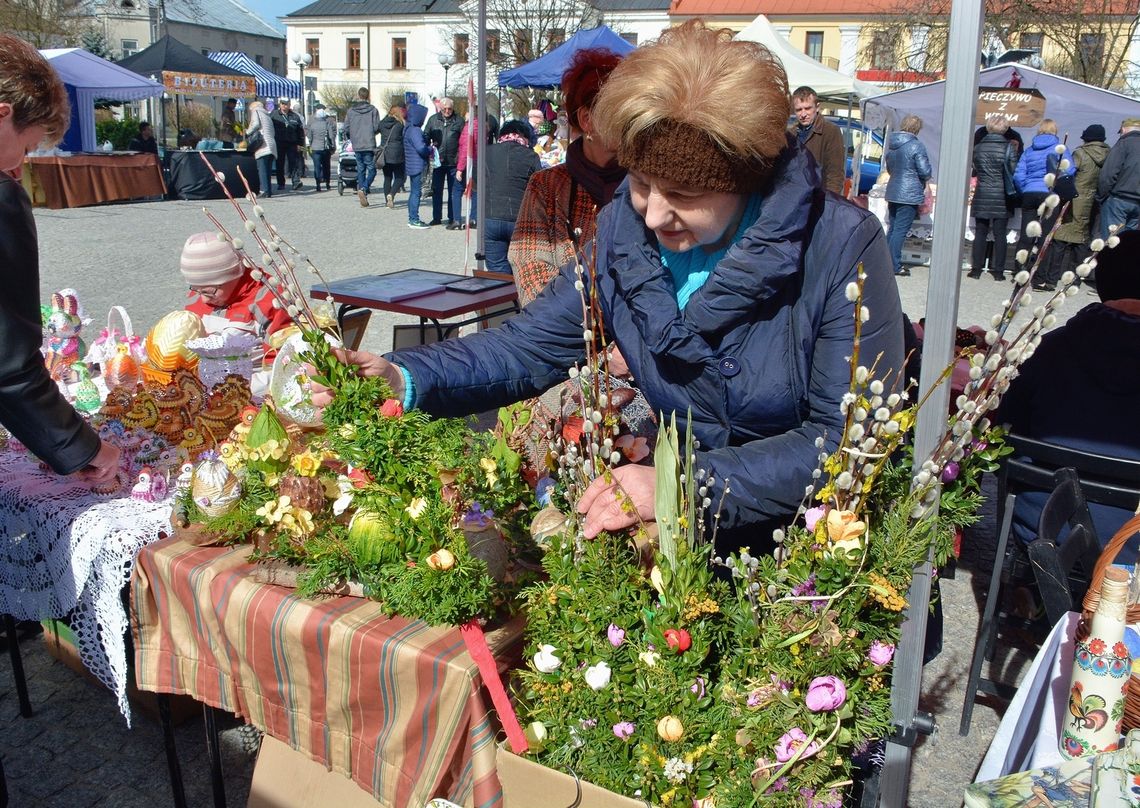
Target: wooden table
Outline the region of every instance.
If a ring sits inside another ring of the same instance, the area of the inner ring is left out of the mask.
[[[421,621],[385,616],[377,602],[349,597],[297,598],[291,589],[259,583],[250,576],[249,546],[200,548],[174,538],[150,545],[139,555],[132,586],[132,614],[136,643],[136,676],[140,690],[189,695],[206,704],[238,714],[277,739],[349,778],[385,806],[422,806],[435,796],[491,808],[501,804],[501,791],[495,769],[497,723],[476,667],[457,628],[430,627]],[[518,620],[486,635],[487,644],[502,671],[521,640],[522,622]]]
[[[426,329],[429,322],[435,327],[437,340],[443,341],[460,327],[487,321],[506,313],[519,311],[517,288],[513,283],[505,283],[485,291],[470,293],[447,289],[443,284],[471,280],[460,276],[424,270],[407,270],[386,275],[364,276],[333,282],[327,287],[315,287],[309,291],[312,298],[323,300],[330,295],[339,306],[337,316],[342,323],[346,314],[354,309],[367,308],[419,317],[420,343],[426,343]],[[442,288],[438,291],[401,300],[392,300],[389,293],[406,278],[408,272],[417,272],[425,284],[432,281],[431,276],[438,276],[434,284]],[[469,317],[456,321],[451,319],[477,312],[477,316]]]
[[[136,153],[113,153],[109,154],[80,154],[64,157],[59,156],[27,157],[25,168],[25,185],[34,204],[43,204],[52,209],[60,209],[101,204],[114,201],[165,196],[166,189],[158,159],[155,155]]]

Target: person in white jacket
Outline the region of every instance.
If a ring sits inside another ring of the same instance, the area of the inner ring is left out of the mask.
[[[277,152],[273,125],[269,114],[261,101],[253,101],[248,108],[249,118],[245,133],[247,141],[260,139],[260,143],[255,147],[254,154],[256,158],[261,195],[269,198],[274,194],[271,179]]]

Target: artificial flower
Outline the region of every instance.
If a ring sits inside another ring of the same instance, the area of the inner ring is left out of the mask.
[[[529,724],[526,728],[524,732],[528,744],[533,747],[540,747],[545,741],[548,734],[547,729],[544,723],[537,721]]]
[[[656,729],[658,734],[661,739],[667,742],[673,742],[681,739],[684,734],[684,726],[680,719],[675,716],[670,715],[666,715],[657,722]]]
[[[300,475],[304,477],[313,477],[317,475],[321,465],[321,457],[310,450],[307,450],[293,456],[290,462],[294,470]]]
[[[696,677],[693,684],[690,687],[690,691],[695,694],[698,699],[704,698],[706,691],[705,681],[703,677]]]
[[[626,434],[619,437],[614,441],[614,445],[629,462],[637,463],[649,456],[650,450],[648,444],[647,438],[640,436],[636,437],[630,434]]]
[[[335,486],[336,486],[335,497],[332,508],[334,515],[338,517],[342,515],[352,502],[356,485],[350,478],[344,475],[338,475]],[[326,486],[326,496],[328,496],[328,490]]]
[[[612,730],[614,735],[621,740],[628,740],[633,734],[635,730],[635,724],[628,721],[623,721],[613,725]]]
[[[464,529],[475,530],[482,530],[488,527],[491,523],[494,517],[494,511],[490,509],[484,510],[481,504],[477,501],[472,503],[470,507],[463,516],[463,525]]]
[[[868,658],[872,664],[878,667],[882,667],[890,663],[893,657],[895,650],[895,645],[888,643],[884,643],[877,640],[872,642],[871,646],[868,652]]]
[[[651,570],[649,575],[650,581],[656,591],[660,594],[664,594],[664,585],[662,572],[658,566],[654,566]]]
[[[693,765],[681,758],[677,757],[672,757],[665,762],[663,768],[663,773],[666,780],[676,785],[683,783],[693,771]]]
[[[425,562],[429,568],[438,571],[447,571],[453,568],[456,562],[454,554],[449,549],[441,548],[430,555]]]
[[[496,485],[498,480],[497,469],[497,463],[493,458],[487,457],[483,457],[480,461],[480,467],[484,472],[487,486],[492,488]]]
[[[813,740],[809,745],[807,735],[798,727],[794,727],[779,738],[774,748],[776,759],[778,763],[786,763],[798,754],[800,760],[805,759],[815,754],[819,749],[819,743]]]
[[[827,512],[827,531],[831,542],[836,543],[861,536],[865,531],[866,527],[865,523],[857,519],[856,514],[850,511],[843,511],[832,509]]]
[[[428,501],[423,497],[416,497],[404,509],[407,514],[414,520],[418,520],[428,508]]]
[[[551,673],[558,669],[562,664],[562,660],[555,655],[556,647],[549,644],[543,644],[533,658],[533,663],[536,669],[543,673]]]
[[[607,639],[613,647],[620,647],[624,641],[626,633],[625,631],[616,625],[611,623],[607,630]]]
[[[287,527],[292,534],[299,537],[306,536],[312,533],[315,529],[315,525],[312,518],[312,514],[308,510],[301,508],[294,508],[289,516],[283,522],[288,521]]]
[[[638,659],[648,667],[655,667],[660,658],[660,654],[654,651],[639,652]]]
[[[952,482],[958,478],[960,471],[960,466],[958,462],[951,461],[946,464],[941,474],[941,481],[944,483],[948,483]]]
[[[350,466],[347,473],[347,477],[353,481],[354,487],[361,489],[366,487],[373,482],[372,476],[365,469],[355,468]]]
[[[846,700],[846,687],[840,679],[832,675],[827,675],[814,678],[810,683],[805,698],[805,705],[813,712],[827,712],[835,710],[842,706]]]
[[[272,500],[268,501],[254,512],[269,524],[278,524],[288,514],[291,509],[291,498],[288,496],[280,496],[276,501]]]
[[[610,683],[612,672],[608,664],[604,661],[600,661],[595,665],[588,667],[584,672],[583,677],[592,690],[598,691],[604,689]]]
[[[678,654],[682,654],[691,647],[691,636],[685,629],[675,629],[671,628],[664,631],[664,637],[667,645]]]
[[[395,399],[386,399],[379,408],[380,414],[385,417],[398,418],[404,414],[404,409],[402,403]]]
[[[809,532],[814,532],[816,528],[818,521],[826,515],[828,509],[824,506],[817,506],[807,510],[804,514],[805,526]]]

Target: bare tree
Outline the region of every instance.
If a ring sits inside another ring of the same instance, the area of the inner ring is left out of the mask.
[[[580,30],[596,27],[603,21],[601,12],[584,0],[544,0],[540,2],[521,0],[487,0],[487,83],[489,89],[497,86],[499,73],[534,60],[561,44]],[[463,5],[464,22],[443,29],[443,48],[454,56],[455,65],[449,72],[449,83],[457,79],[464,85],[468,78],[474,78],[477,70],[477,2],[468,2]],[[507,104],[517,113],[530,107],[531,97],[524,91],[513,90]]]
[[[0,0],[0,30],[8,30],[39,48],[77,44],[85,14],[82,0]]]
[[[1122,89],[1134,70],[1129,58],[1129,44],[1137,26],[1140,0],[1011,0],[987,0],[982,49],[996,57],[1007,49],[1017,47],[1039,50],[1046,70],[1099,87]],[[947,32],[951,0],[905,0],[871,19],[861,61],[873,68],[913,74],[924,74],[934,80],[945,70],[948,43]]]

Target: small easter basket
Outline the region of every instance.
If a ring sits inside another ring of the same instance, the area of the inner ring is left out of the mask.
[[[114,304],[108,311],[106,326],[97,338],[93,340],[83,360],[86,364],[97,364],[102,366],[116,354],[118,345],[126,345],[133,359],[141,364],[146,357],[141,338],[137,337],[134,331],[131,319],[124,307]]]

